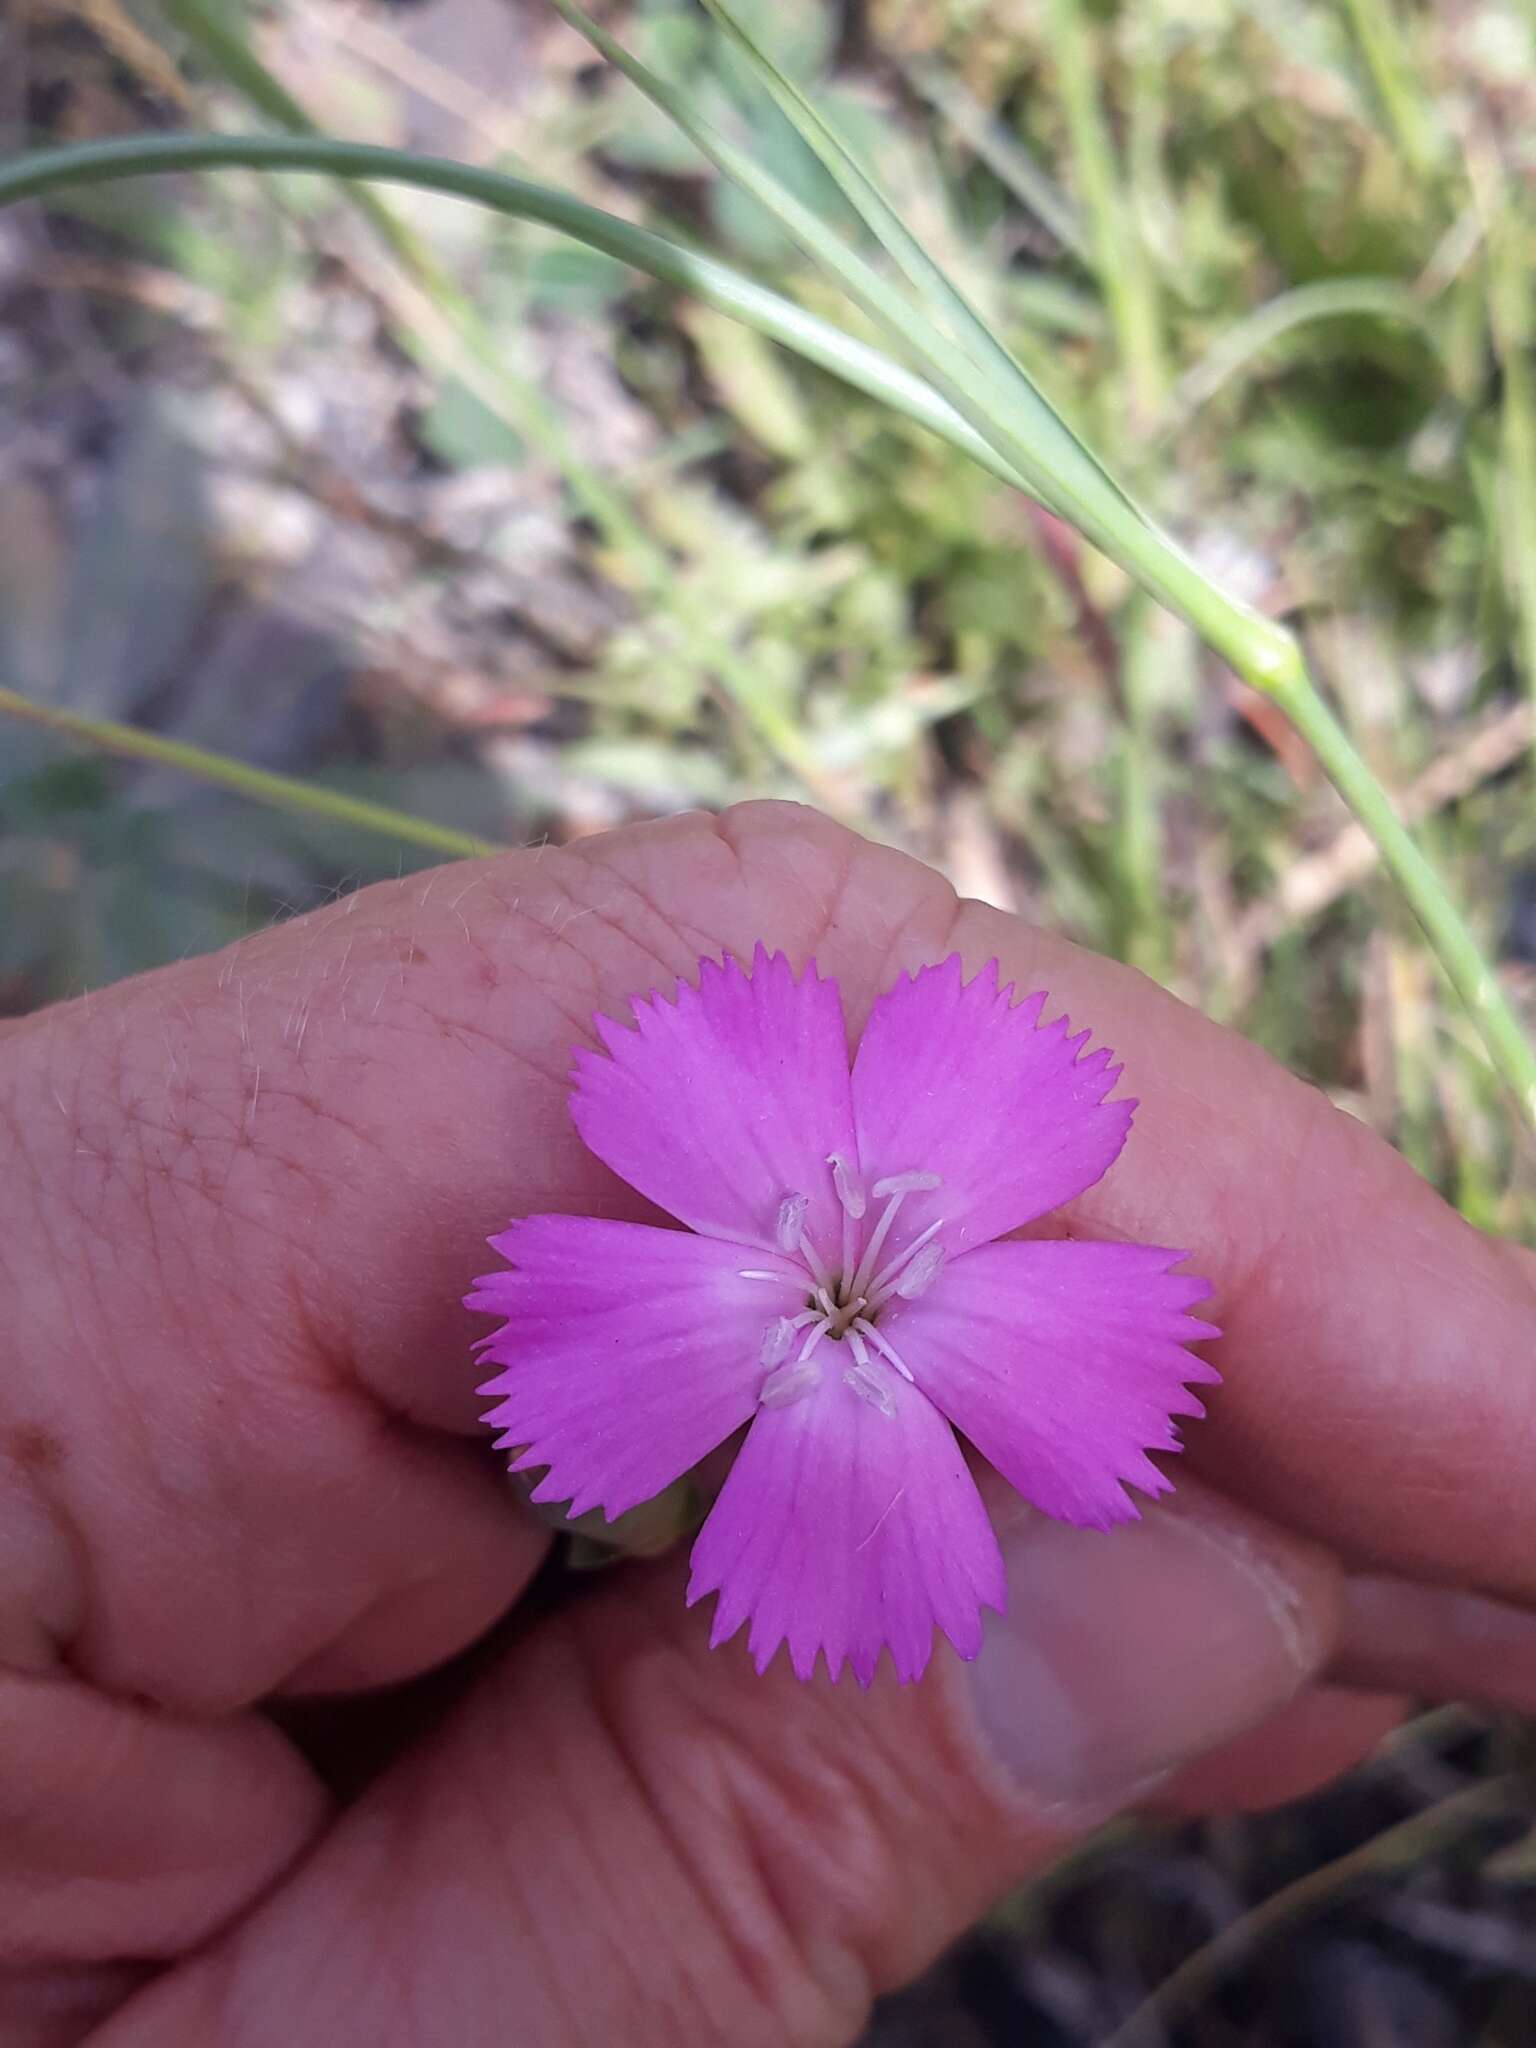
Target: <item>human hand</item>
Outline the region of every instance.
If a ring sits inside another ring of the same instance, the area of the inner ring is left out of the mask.
[[[1389,1150],[1271,1063],[1130,972],[952,895],[936,875],[802,812],[760,805],[386,884],[232,949],[8,1026],[0,1036],[0,1120],[12,1157],[0,1196],[0,1267],[8,1308],[0,1391],[0,2032],[17,2043],[151,2044],[624,2042],[843,2043],[857,2032],[871,1996],[913,1974],[997,1894],[1127,1802],[1189,1810],[1279,1796],[1319,1781],[1367,1747],[1396,1708],[1381,1690],[1536,1705],[1535,1270],[1526,1254],[1471,1231]],[[959,949],[972,969],[991,957],[1118,1048],[1142,1108],[1122,1159],[1071,1211],[1086,1234],[1181,1244],[1213,1282],[1224,1380],[1166,1504],[1106,1537],[998,1504],[1011,1606],[970,1668],[940,1648],[921,1686],[797,1684],[781,1658],[763,1679],[682,1607],[680,1562],[627,1566],[514,1635],[448,1715],[341,1811],[261,1705],[275,1695],[384,1686],[454,1655],[518,1597],[546,1545],[480,1434],[462,1295],[507,1216],[543,1210],[646,1212],[580,1145],[565,1109],[570,1047],[591,1040],[587,1016],[761,939],[838,977],[854,1022],[899,972]]]

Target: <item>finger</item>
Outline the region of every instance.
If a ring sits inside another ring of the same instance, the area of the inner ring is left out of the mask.
[[[1178,1817],[1259,1811],[1308,1796],[1367,1758],[1403,1719],[1410,1706],[1405,1696],[1322,1684],[1305,1689],[1270,1719],[1184,1768],[1147,1801],[1152,1811]]]
[[[221,2046],[364,2038],[376,2048],[488,2048],[511,2037],[528,2048],[617,2039],[638,2048],[690,2039],[771,2048],[852,2041],[874,1996],[913,1975],[1006,1887],[1186,1758],[1273,1714],[1328,1654],[1334,1615],[1334,1575],[1323,1557],[1194,1490],[1178,1506],[1105,1538],[1024,1515],[1007,1529],[1013,1620],[994,1627],[974,1667],[943,1655],[920,1687],[798,1685],[781,1663],[759,1679],[740,1644],[710,1654],[683,1612],[675,1566],[633,1572],[547,1625],[461,1708],[433,1747],[401,1762],[344,1819],[294,1880],[237,1928],[128,2003],[95,2048],[126,2048],[217,2033]]]
[[[108,1963],[56,1969],[51,1967],[0,1973],[0,2038],[11,2048],[78,2048],[95,2022],[116,2008],[152,1971],[153,1965]]]
[[[328,1803],[317,1781],[277,1730],[255,1716],[200,1723],[106,1698],[67,1678],[0,1677],[0,1978],[54,1981],[60,1967],[110,1958],[146,1959],[173,1955],[201,1940],[269,1884],[309,1842],[327,1816]]]
[[[1458,1700],[1527,1714],[1536,1713],[1536,1613],[1473,1594],[1362,1573],[1346,1580],[1339,1643],[1332,1674],[1347,1684],[1394,1688],[1434,1702]]]
[[[589,1014],[692,971],[699,955],[767,941],[840,977],[854,1026],[894,974],[961,945],[973,966],[993,955],[1118,1044],[1143,1104],[1127,1152],[1073,1211],[1073,1227],[1185,1245],[1215,1282],[1227,1382],[1194,1449],[1207,1470],[1360,1560],[1520,1596],[1536,1594],[1532,1299],[1524,1267],[1459,1221],[1392,1153],[1260,1055],[1127,971],[954,897],[931,871],[785,806],[750,806],[721,820],[687,818],[540,856],[511,856],[372,891],[232,951],[32,1020],[6,1037],[5,1110],[37,1164],[27,1202],[0,1192],[0,1245],[20,1294],[16,1370],[0,1378],[16,1442],[70,1447],[50,1490],[79,1544],[43,1540],[24,1610],[52,1601],[52,1629],[102,1681],[202,1706],[211,1671],[259,1688],[318,1654],[415,1564],[413,1540],[444,1562],[494,1557],[498,1506],[397,1426],[401,1417],[472,1427],[471,1321],[458,1305],[488,1230],[533,1209],[644,1211],[579,1145],[566,1110],[566,1073]],[[243,1588],[237,1642],[228,1586]]]
[[[966,907],[952,936],[977,961],[1006,946],[1008,971],[1042,984],[1126,1055],[1126,1083],[1141,1099],[1131,1140],[1115,1169],[1072,1207],[1074,1230],[1185,1245],[1215,1291],[1201,1312],[1224,1329],[1212,1352],[1226,1375],[1207,1426],[1191,1431],[1192,1460],[1217,1484],[1358,1560],[1536,1599],[1536,1267],[1525,1252],[1472,1229],[1392,1149],[1257,1051],[1115,965],[1080,955],[981,906]]]

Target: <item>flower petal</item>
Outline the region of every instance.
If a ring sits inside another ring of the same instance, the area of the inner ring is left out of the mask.
[[[943,1244],[950,1258],[1047,1213],[1094,1184],[1114,1161],[1129,1131],[1133,1101],[1103,1101],[1121,1074],[1106,1048],[1083,1057],[1087,1032],[1071,1038],[1065,1017],[1040,1027],[1043,993],[1014,1004],[1012,985],[1000,988],[996,961],[965,984],[958,955],[901,980],[875,1003],[858,1050],[852,1084],[860,1164],[867,1182],[912,1171],[938,1173],[940,1189],[907,1197],[889,1243],[896,1250],[940,1216],[944,1219]]]
[[[713,1236],[771,1247],[781,1202],[792,1193],[811,1197],[805,1222],[814,1239],[830,1249],[841,1223],[826,1159],[833,1152],[852,1154],[852,1121],[846,1034],[837,985],[807,970],[797,981],[786,958],[757,947],[750,976],[737,961],[700,963],[698,989],[682,984],[673,1003],[656,995],[633,1004],[636,1031],[599,1016],[594,1022],[610,1056],[578,1054],[572,1114],[586,1146],[632,1186],[691,1227]]]
[[[509,1319],[480,1345],[483,1355],[504,1369],[479,1390],[502,1397],[484,1419],[499,1429],[498,1448],[518,1447],[511,1468],[550,1467],[533,1491],[534,1500],[570,1500],[573,1517],[602,1506],[610,1519],[661,1492],[751,1417],[765,1372],[760,1356],[765,1328],[778,1317],[800,1310],[806,1277],[775,1254],[752,1256],[751,1266],[784,1275],[768,1281],[742,1278],[742,1248],[686,1233],[631,1223],[543,1214],[516,1223],[492,1242],[515,1266],[479,1279],[467,1305]]]
[[[925,1393],[1026,1499],[1058,1520],[1101,1528],[1138,1517],[1123,1481],[1156,1495],[1172,1489],[1144,1452],[1180,1449],[1173,1417],[1203,1415],[1202,1405],[1183,1383],[1219,1381],[1217,1369],[1183,1347],[1218,1332],[1185,1312],[1210,1292],[1206,1281],[1170,1270],[1184,1254],[1142,1245],[1067,1241],[994,1243],[971,1251],[947,1268],[926,1296],[892,1305],[880,1324]]]
[[[835,1680],[846,1658],[864,1686],[872,1680],[883,1646],[889,1646],[900,1681],[917,1679],[928,1663],[936,1625],[964,1658],[974,1657],[981,1646],[981,1606],[1003,1607],[1006,1589],[998,1545],[956,1437],[936,1409],[912,1386],[880,1367],[889,1413],[853,1391],[833,1365],[822,1385],[798,1401],[759,1412],[693,1551],[689,1604],[718,1590],[711,1646],[729,1639],[750,1616],[749,1647],[761,1672],[786,1640],[797,1677],[809,1679],[821,1651]],[[823,1344],[817,1358],[846,1355],[842,1346]]]

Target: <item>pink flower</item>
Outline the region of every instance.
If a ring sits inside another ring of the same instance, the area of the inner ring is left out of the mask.
[[[1134,1103],[1105,1100],[1122,1071],[1060,1020],[1041,1026],[1042,993],[1015,1004],[994,963],[967,984],[957,956],[902,980],[876,1002],[850,1068],[838,985],[758,947],[751,967],[701,962],[697,987],[633,1003],[635,1029],[595,1018],[606,1055],[578,1052],[572,1116],[588,1149],[686,1229],[564,1215],[533,1215],[490,1241],[513,1265],[479,1280],[468,1304],[507,1319],[479,1348],[502,1370],[480,1390],[499,1399],[487,1416],[517,1469],[547,1467],[532,1496],[614,1516],[654,1496],[748,1423],[746,1438],[693,1548],[689,1603],[718,1592],[712,1645],[750,1621],[749,1646],[761,1671],[786,1641],[795,1673],[808,1679],[821,1652],[834,1679],[846,1661],[867,1685],[886,1646],[902,1682],[925,1670],[936,1625],[966,1659],[981,1647],[981,1608],[1005,1604],[1002,1559],[956,1429],[1035,1507],[1066,1522],[1102,1528],[1137,1516],[1126,1481],[1153,1496],[1171,1488],[1145,1452],[1180,1448],[1172,1417],[1204,1413],[1184,1383],[1220,1377],[1184,1346],[1217,1332],[1186,1312],[1209,1293],[1205,1281],[1172,1271],[1185,1254],[1132,1244],[1008,1238],[1098,1181],[1125,1144]]]

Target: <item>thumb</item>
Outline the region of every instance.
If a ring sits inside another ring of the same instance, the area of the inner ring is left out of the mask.
[[[205,2039],[222,2047],[357,2039],[386,2048],[489,2048],[510,2038],[534,2048],[622,2039],[633,2048],[691,2040],[779,2048],[851,2042],[875,1997],[915,1974],[1010,1885],[1058,1855],[1077,1833],[1187,1762],[1277,1712],[1330,1652],[1337,1589],[1323,1557],[1189,1485],[1174,1504],[1106,1537],[1025,1515],[1003,1530],[1012,1603],[971,1668],[943,1652],[920,1686],[798,1684],[780,1662],[759,1679],[739,1643],[710,1654],[672,1566],[635,1568],[540,1626],[422,1750],[403,1759],[342,1821],[295,1879],[242,1925],[138,1996],[95,2039],[98,2048]]]

